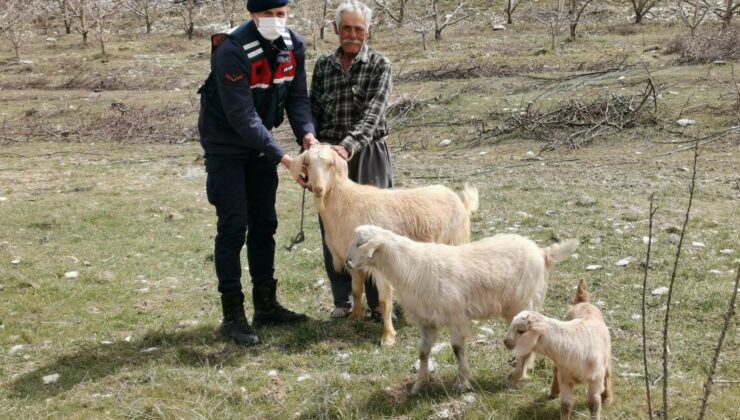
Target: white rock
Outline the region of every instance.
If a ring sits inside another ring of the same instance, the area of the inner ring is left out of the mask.
[[[676,123],[680,126],[685,127],[690,125],[694,125],[696,122],[695,120],[683,118],[676,121]]]
[[[527,213],[522,211],[517,211],[517,215],[518,215],[522,217],[527,218],[531,216]]]
[[[298,375],[297,380],[298,382],[302,382],[306,380],[311,378],[311,376],[307,374],[304,374],[299,376]]]
[[[668,287],[660,287],[653,290],[652,290],[651,294],[654,296],[658,296],[667,294],[669,290]]]
[[[48,384],[57,382],[59,380],[60,376],[58,373],[54,373],[54,374],[47,375],[42,378],[44,384]]]
[[[436,362],[431,356],[428,360],[428,368],[430,372],[435,372],[438,366]],[[412,369],[413,372],[418,372],[420,368],[420,362],[418,359],[413,366]]]
[[[643,236],[642,239],[643,243],[647,245],[648,243],[652,243],[653,245],[656,241],[656,239],[655,237],[651,238],[646,236]]]
[[[463,395],[463,400],[467,402],[468,403],[472,403],[476,401],[476,396],[475,394],[471,392],[472,393],[467,393]]]
[[[350,356],[350,353],[345,351],[341,351],[337,353],[337,358],[340,360],[344,361],[349,360]]]
[[[347,372],[343,372],[345,373],[342,373],[342,378],[347,381],[349,381],[351,379],[351,375]]]
[[[11,264],[16,265],[20,264],[22,260],[20,257],[17,257],[11,260]]]
[[[278,374],[277,370],[271,370],[269,371],[268,371],[267,375],[271,377],[276,377]]]
[[[159,350],[159,348],[157,347],[151,347],[143,350],[141,350],[141,353],[151,353]]]
[[[719,270],[713,269],[714,270],[710,270],[709,273],[716,275],[720,275],[723,273]]]
[[[605,302],[602,300],[598,300],[595,304],[598,306],[602,307],[605,306]]]
[[[480,327],[480,330],[485,333],[489,335],[493,335],[494,333],[494,332],[491,328],[485,327]]]
[[[626,257],[616,262],[615,265],[621,267],[628,265],[632,260],[632,257]]]
[[[588,265],[586,268],[586,270],[591,271],[596,270],[602,268],[602,266],[601,265],[591,264],[593,265]]]
[[[21,344],[17,344],[19,345],[15,345],[9,349],[9,354],[14,354],[23,349],[24,346]]]
[[[525,155],[528,158],[532,158],[536,157],[536,155],[533,151],[529,150],[531,151],[527,151]]]
[[[480,156],[487,154],[487,151],[482,151],[478,153],[480,154],[478,155],[482,155]]]
[[[618,80],[624,80],[625,78],[625,76],[621,75],[623,76],[618,77]]]
[[[450,145],[452,142],[452,141],[448,139],[443,139],[445,140],[440,141],[439,145],[444,146]]]
[[[436,344],[432,347],[431,352],[432,354],[436,354],[450,347],[450,344],[447,342],[441,342]]]
[[[112,345],[113,343],[113,342],[109,340],[108,340],[101,341],[101,344],[106,345]]]
[[[144,288],[137,289],[135,290],[139,293],[148,293],[150,290],[149,286]]]
[[[492,26],[493,31],[501,31],[506,30],[506,26],[501,24],[496,24]]]
[[[625,373],[621,373],[619,376],[623,377],[630,378],[642,377],[642,374],[634,372],[623,372]]]
[[[705,244],[702,242],[697,241],[693,241],[692,244],[693,247],[698,248],[705,248]]]
[[[78,278],[79,274],[79,272],[77,271],[70,271],[65,273],[64,277],[70,279]]]
[[[719,251],[722,254],[731,254],[735,251],[732,249],[723,249]]]
[[[8,197],[4,196],[0,196],[0,202],[3,202],[8,200]]]
[[[632,316],[631,314],[631,319],[634,320],[640,320],[641,318],[641,314],[633,314]]]
[[[125,342],[131,342],[132,340],[132,336],[128,335],[130,336],[126,336],[124,339]]]
[[[325,281],[322,277],[321,279],[319,279],[314,283],[313,287],[317,289],[322,287],[325,283]]]

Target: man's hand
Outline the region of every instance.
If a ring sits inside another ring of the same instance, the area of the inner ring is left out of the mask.
[[[281,158],[280,163],[283,164],[289,171],[294,159],[290,155],[286,154]],[[296,181],[302,188],[309,189],[311,192],[311,187],[308,183],[306,178],[302,172],[301,175]]]
[[[304,150],[308,150],[312,145],[319,144],[319,142],[316,138],[313,133],[308,133],[306,134],[305,134],[302,141]]]
[[[349,159],[349,153],[345,147],[340,145],[332,145],[331,148],[333,150],[341,157],[342,157],[345,161]]]

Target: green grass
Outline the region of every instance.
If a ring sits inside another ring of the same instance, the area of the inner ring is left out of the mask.
[[[188,43],[173,34],[129,35],[110,45],[111,59],[101,64],[94,45],[81,48],[77,36],[60,36],[56,50],[48,49],[37,35],[27,47],[35,63],[3,65],[0,78],[6,133],[24,132],[38,120],[47,136],[10,136],[0,154],[0,236],[0,418],[199,418],[424,418],[429,417],[539,419],[558,417],[558,402],[547,400],[552,363],[541,357],[523,389],[508,388],[509,356],[501,344],[506,326],[497,320],[476,323],[467,349],[476,393],[463,395],[452,390],[456,364],[449,348],[434,356],[439,366],[432,383],[417,398],[406,395],[419,345],[416,328],[399,321],[397,343],[391,350],[378,347],[381,325],[366,321],[324,324],[332,305],[323,265],[316,213],[309,198],[306,208],[306,241],[291,252],[284,249],[299,229],[301,191],[280,168],[277,274],[281,302],[313,317],[302,326],[259,329],[264,345],[246,350],[223,340],[214,332],[221,316],[211,256],[216,214],[206,200],[200,148],[194,140],[198,84],[206,77],[208,43],[204,37]],[[620,36],[608,26],[586,23],[581,29],[590,34],[539,57],[532,53],[550,42],[538,27],[522,23],[494,36],[482,24],[467,31],[454,27],[426,53],[414,47],[420,40],[409,31],[377,31],[373,44],[405,72],[476,60],[516,66],[547,64],[547,71],[505,77],[395,83],[394,97],[417,94],[430,104],[417,109],[390,136],[396,182],[403,186],[443,183],[459,190],[466,181],[479,188],[481,208],[473,217],[473,238],[515,231],[544,245],[573,236],[582,240],[577,256],[559,265],[550,277],[546,314],[563,317],[578,279],[585,276],[612,332],[615,403],[603,411],[604,418],[645,418],[646,409],[642,362],[640,306],[650,193],[658,193],[648,290],[668,285],[688,196],[692,151],[665,154],[682,146],[658,143],[687,139],[673,123],[680,116],[701,122],[683,134],[702,136],[738,124],[733,108],[730,66],[676,66],[675,57],[654,52],[644,56],[662,90],[658,123],[631,128],[577,150],[561,148],[527,161],[526,151],[538,152],[544,145],[521,132],[474,144],[477,119],[490,128],[502,121],[498,113],[548,92],[537,104],[545,110],[570,99],[591,100],[610,92],[633,96],[644,90],[645,74],[638,62],[646,46],[665,45],[680,28],[647,23],[634,33]],[[727,307],[740,254],[738,236],[737,135],[707,144],[699,158],[696,193],[674,291],[670,335],[670,418],[695,418],[702,388]],[[666,297],[647,295],[648,351],[654,408],[661,408],[661,335]],[[578,63],[599,63],[625,57],[629,67],[624,79],[611,78],[574,89],[538,78],[568,76]],[[739,418],[736,383],[716,384],[710,400],[709,418]],[[715,378],[735,382],[740,374],[736,317],[730,326]],[[90,82],[112,76],[128,87],[121,90],[51,89],[82,70]],[[134,136],[117,138],[124,127],[112,102],[121,102],[151,119]],[[291,153],[297,151],[283,126],[277,134]],[[583,387],[576,395],[576,410],[587,413]],[[42,376],[59,373],[58,382],[44,386]],[[333,48],[334,38],[330,34],[318,50]],[[0,60],[11,62],[11,50],[1,49]],[[626,256],[634,259],[624,268],[613,264]],[[175,108],[172,114],[157,114],[168,105]],[[453,139],[451,146],[439,146],[441,139]],[[585,271],[593,263],[603,268]]]

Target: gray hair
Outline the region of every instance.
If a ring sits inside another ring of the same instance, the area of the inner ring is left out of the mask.
[[[372,20],[372,16],[373,12],[367,5],[358,0],[346,0],[340,4],[336,10],[335,19],[336,26],[339,27],[341,23],[341,18],[343,13],[348,12],[355,12],[359,11],[363,15],[365,22],[365,28],[368,29],[370,25]]]

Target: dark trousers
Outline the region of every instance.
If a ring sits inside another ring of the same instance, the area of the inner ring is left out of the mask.
[[[335,308],[351,308],[352,285],[351,275],[345,271],[341,272],[337,272],[334,268],[332,255],[326,244],[323,222],[319,216],[320,231],[321,233],[325,268],[330,281],[332,294]],[[365,284],[365,294],[368,307],[373,310],[379,307],[379,302],[378,291],[371,277],[367,276]]]
[[[274,274],[275,244],[274,237],[278,224],[275,206],[278,178],[276,165],[263,158],[251,159],[232,159],[227,157],[206,155],[206,169],[207,173],[206,188],[208,200],[216,208],[217,220],[217,233],[215,239],[214,259],[219,292],[224,293],[241,290],[241,276],[242,270],[240,258],[241,250],[246,241],[249,270],[253,285],[257,286],[265,283],[272,282]]]

